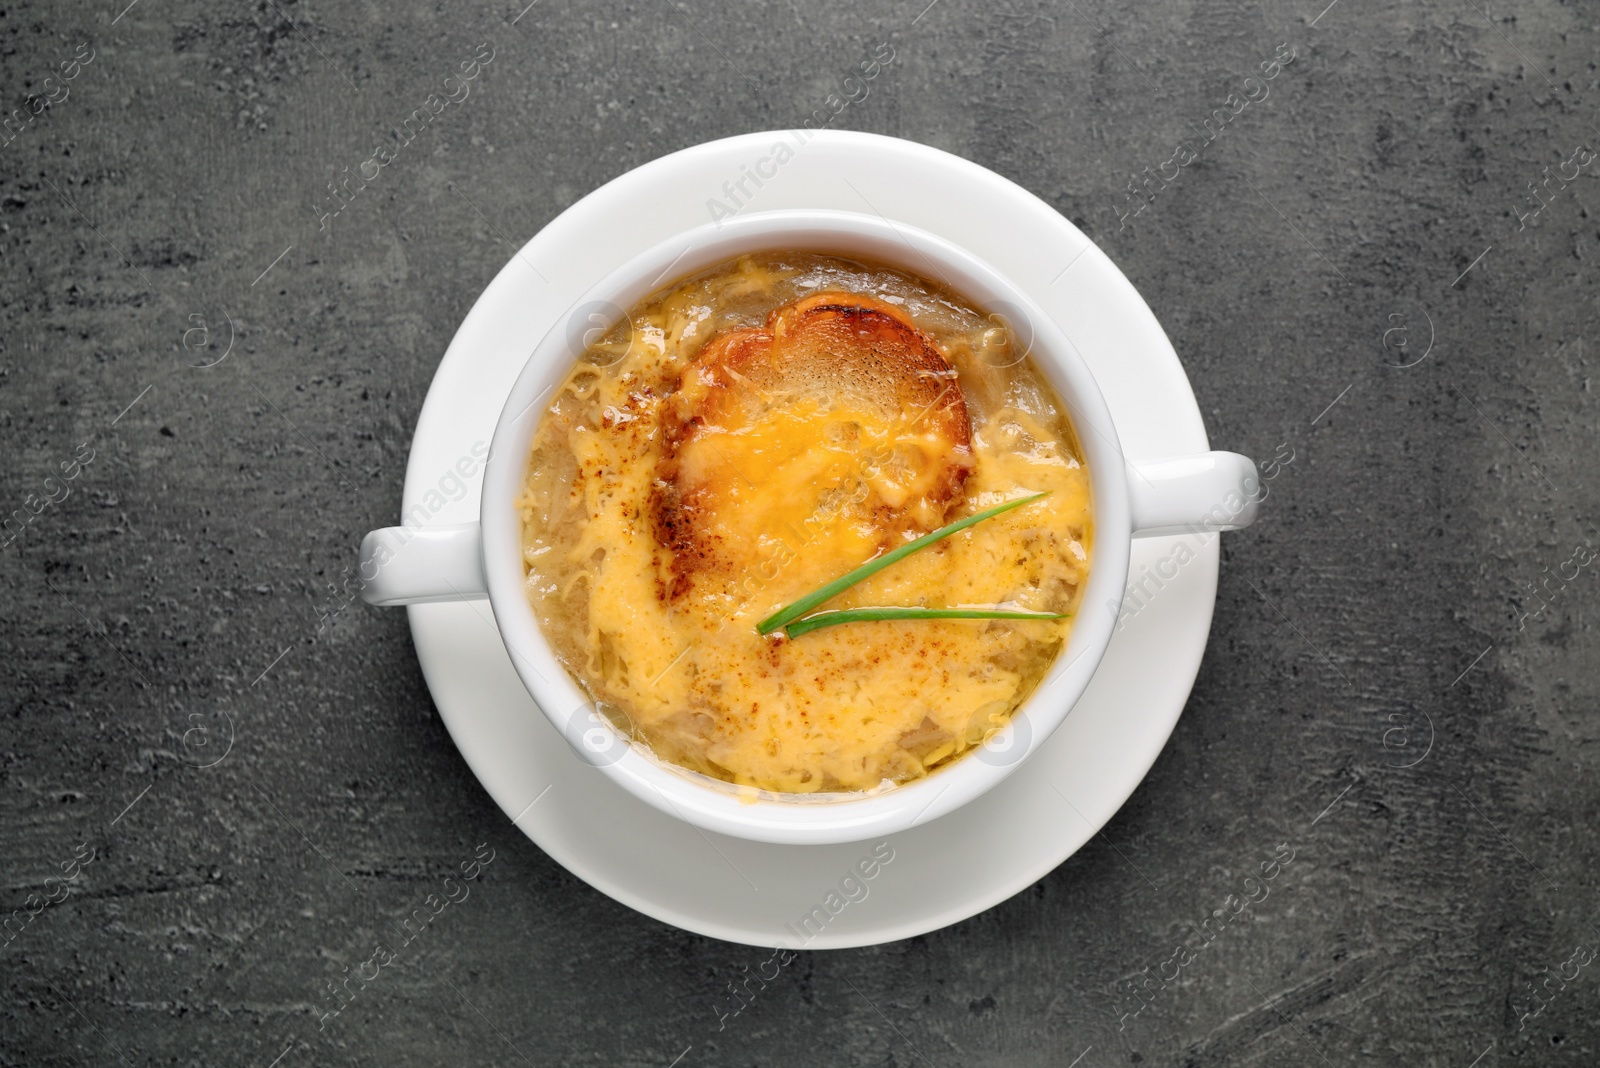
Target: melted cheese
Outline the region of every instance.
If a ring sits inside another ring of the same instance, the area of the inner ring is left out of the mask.
[[[529,596],[556,650],[580,684],[660,757],[730,782],[780,793],[859,791],[917,778],[975,746],[1007,721],[1065,643],[1072,621],[931,621],[854,623],[814,632],[793,641],[756,634],[756,621],[885,549],[874,508],[913,506],[935,461],[948,446],[902,421],[890,426],[839,407],[786,410],[733,432],[702,437],[675,459],[726,496],[715,511],[740,565],[716,581],[697,582],[682,598],[666,595],[671,561],[652,524],[668,388],[695,353],[686,339],[733,286],[757,286],[769,309],[789,298],[781,282],[796,275],[761,263],[765,278],[738,266],[681,286],[637,309],[627,354],[607,368],[578,363],[537,431],[522,507]],[[978,356],[993,323],[968,309],[946,330],[930,330],[951,356],[972,412],[972,469],[950,519],[1026,494],[1049,490],[1050,497],[991,519],[900,561],[827,604],[828,609],[882,604],[1074,611],[1092,550],[1089,486],[1059,404],[1026,362],[998,372]]]
[[[915,515],[923,531],[938,525],[946,508],[929,500],[948,464],[968,464],[968,452],[938,433],[900,419],[891,425],[863,412],[808,403],[797,408],[776,408],[751,425],[701,432],[676,451],[679,483],[697,488],[697,504],[727,569],[760,569],[774,558],[786,558],[787,585],[820,585],[876,555],[884,542],[879,517],[885,509]]]

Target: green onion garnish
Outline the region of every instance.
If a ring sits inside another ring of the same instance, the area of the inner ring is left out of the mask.
[[[870,561],[834,580],[761,621],[755,629],[763,635],[784,627],[789,623],[881,570],[915,552],[984,520],[1029,503],[1048,495],[1048,491],[1006,502],[949,524]]]
[[[1067,618],[1069,614],[1038,613],[1004,610],[940,609],[915,607],[871,607],[820,612],[789,623],[784,629],[790,640],[818,629],[848,623],[862,621],[953,619],[994,619],[1053,620]]]

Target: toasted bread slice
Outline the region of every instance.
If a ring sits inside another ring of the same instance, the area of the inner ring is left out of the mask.
[[[956,373],[937,347],[899,308],[873,298],[841,292],[822,292],[772,311],[764,328],[729,331],[712,339],[684,372],[665,427],[668,458],[662,469],[656,521],[659,540],[672,552],[672,595],[681,596],[700,576],[726,584],[805,552],[835,574],[869,558],[905,532],[937,528],[961,492],[972,463],[968,414]]]

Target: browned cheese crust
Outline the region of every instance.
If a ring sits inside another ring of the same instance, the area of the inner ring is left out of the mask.
[[[944,445],[930,453],[939,470],[924,473],[915,509],[865,492],[854,508],[878,527],[884,545],[905,531],[934,529],[961,495],[971,464],[969,416],[956,373],[936,344],[895,305],[866,296],[830,290],[772,310],[764,329],[734,329],[712,339],[683,373],[664,420],[666,458],[660,468],[655,516],[658,540],[672,553],[672,572],[663,583],[669,597],[680,597],[697,577],[742,566],[748,561],[747,547],[725,545],[727,527],[714,513],[738,497],[717,479],[747,477],[734,464],[724,465],[716,479],[684,477],[677,458],[697,442],[707,441],[715,448],[717,435],[734,434],[784,412],[854,412],[904,435],[917,434]],[[847,438],[830,444],[852,447]],[[819,492],[849,487],[816,487]]]

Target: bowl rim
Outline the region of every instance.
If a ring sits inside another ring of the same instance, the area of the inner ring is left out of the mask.
[[[542,712],[576,751],[616,784],[656,809],[710,832],[781,844],[834,844],[884,836],[937,818],[976,798],[1003,780],[1058,728],[1087,687],[1113,633],[1127,576],[1131,539],[1126,463],[1119,437],[1093,374],[1066,334],[1021,287],[974,254],[944,238],[882,216],[826,209],[793,208],[743,215],[690,228],[629,258],[588,289],[535,345],[513,386],[494,429],[481,492],[484,569],[495,622],[519,677]],[[608,749],[599,759],[578,741],[596,726],[590,700],[556,659],[525,595],[519,513],[514,505],[526,473],[528,450],[547,397],[581,354],[573,332],[561,324],[589,323],[589,311],[606,308],[613,320],[653,292],[744,253],[769,250],[806,251],[870,258],[938,281],[986,311],[998,307],[1025,320],[1033,360],[1065,401],[1090,473],[1094,560],[1066,646],[1008,725],[981,748],[922,780],[846,799],[777,798],[769,794],[751,804],[748,792],[693,775],[631,745]]]

